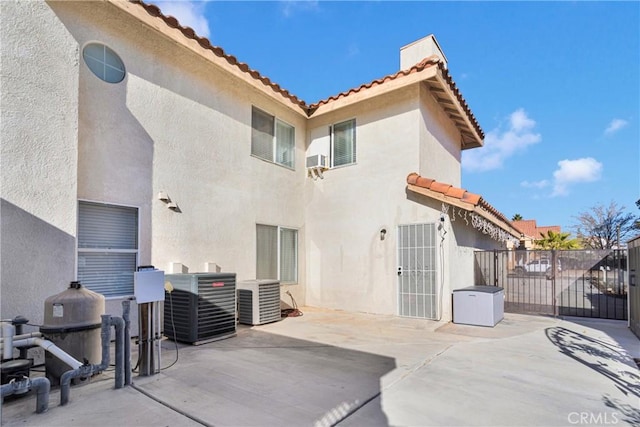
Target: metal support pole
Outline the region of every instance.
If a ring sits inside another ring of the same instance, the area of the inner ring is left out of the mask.
[[[122,300],[123,314],[123,318],[125,323],[124,340],[124,385],[131,385],[131,351],[130,344],[131,346],[130,327],[130,300]]]
[[[557,302],[556,279],[557,267],[556,254],[556,250],[551,250],[551,274],[553,298],[553,305],[554,317],[559,317],[559,310]]]
[[[139,309],[139,358],[140,362],[139,371],[139,376],[149,376],[152,372],[152,341],[150,303],[143,303],[138,305]]]
[[[161,323],[161,319],[160,302],[155,302],[157,315],[156,320],[156,336],[158,349],[157,368],[157,373],[160,373],[161,367],[161,348],[162,338]]]

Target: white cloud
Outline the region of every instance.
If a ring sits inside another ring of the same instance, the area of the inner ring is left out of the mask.
[[[512,113],[510,117],[511,125],[512,129],[516,132],[520,132],[527,131],[535,126],[535,121],[529,118],[526,113],[523,109],[518,109]]]
[[[195,31],[198,36],[210,38],[210,28],[208,20],[205,14],[205,10],[207,1],[187,1],[175,0],[173,1],[158,1],[152,2],[160,8],[163,14],[175,17],[182,26],[190,27]]]
[[[521,186],[527,188],[532,188],[541,189],[549,186],[551,183],[547,180],[542,180],[538,181],[531,182],[527,181],[524,181],[520,183]]]
[[[554,186],[552,196],[563,196],[568,194],[570,186],[577,183],[590,182],[598,181],[601,177],[602,169],[602,164],[593,158],[589,157],[572,160],[565,159],[558,162],[559,168],[553,173],[554,181]]]
[[[486,134],[484,147],[464,152],[462,160],[463,168],[472,172],[480,172],[497,169],[501,168],[505,160],[519,152],[524,151],[529,146],[537,143],[541,141],[541,135],[533,131],[536,123],[533,119],[529,118],[525,110],[521,108],[510,114],[508,127],[505,131],[499,127],[492,130]]]
[[[319,2],[316,0],[286,0],[280,2],[283,15],[287,18],[291,16],[296,12],[301,11],[313,11],[319,9]]]
[[[604,132],[605,135],[610,135],[616,132],[625,127],[628,123],[626,120],[620,119],[613,119],[608,126]]]

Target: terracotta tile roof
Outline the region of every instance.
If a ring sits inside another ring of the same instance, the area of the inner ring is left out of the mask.
[[[435,66],[439,68],[450,89],[457,99],[480,138],[484,140],[484,134],[476,119],[452,79],[448,71],[438,57],[434,55],[426,58],[407,70],[403,70],[341,93],[310,105],[261,74],[256,70],[251,69],[247,64],[239,61],[235,56],[227,54],[221,47],[212,45],[207,38],[198,36],[192,28],[181,25],[175,17],[164,15],[159,7],[141,0],[127,0],[131,3],[140,5],[151,16],[160,18],[171,28],[178,29],[185,37],[195,40],[202,47],[211,51],[217,56],[225,59],[230,65],[235,66],[252,77],[302,108],[309,118],[319,106],[350,95],[423,70]]]
[[[541,239],[542,237],[547,235],[548,231],[552,231],[556,233],[561,233],[561,227],[559,226],[540,226],[542,227],[537,227],[535,236],[533,236],[537,239]]]
[[[208,39],[204,37],[199,37],[192,28],[180,25],[177,19],[172,16],[168,16],[163,14],[159,7],[145,2],[141,0],[128,0],[132,3],[137,4],[143,7],[149,15],[160,18],[170,27],[180,30],[185,37],[192,39],[198,42],[200,46],[213,52],[216,56],[224,58],[230,65],[236,66],[242,71],[248,74],[253,78],[261,82],[265,85],[301,107],[308,113],[309,109],[306,103],[266,77],[261,75],[258,71],[252,69],[245,63],[238,61],[236,57],[225,53],[222,48],[212,45]]]
[[[517,229],[526,236],[535,239],[541,239],[541,234],[546,235],[549,230],[559,233],[561,232],[561,226],[537,226],[537,220],[520,220],[518,221],[512,221],[512,225]]]
[[[310,108],[315,109],[320,106],[350,95],[385,83],[414,73],[419,72],[436,65],[441,61],[435,54],[431,56],[426,58],[417,64],[406,70],[401,70],[393,74],[384,76],[369,83],[360,85],[359,87],[350,89],[310,105]]]
[[[471,193],[464,189],[452,186],[452,185],[436,181],[432,179],[422,177],[416,173],[412,173],[407,176],[407,184],[418,186],[445,195],[445,196],[474,206],[475,207],[480,207],[508,225],[512,226],[512,223],[500,212],[483,199],[479,194]]]
[[[556,233],[561,233],[561,227],[559,226],[542,226],[537,228],[538,235],[542,234],[545,235],[549,232],[547,231],[552,231]]]
[[[484,140],[484,133],[472,112],[452,78],[448,70],[438,56],[433,55],[424,59],[407,70],[402,70],[375,80],[371,82],[330,97],[313,104],[309,105],[309,109],[313,111],[322,105],[359,92],[414,73],[422,71],[433,66],[437,66],[441,72],[451,91],[453,92],[479,136]]]
[[[513,226],[526,236],[534,237],[536,232],[537,226],[536,220],[519,220],[512,222]]]

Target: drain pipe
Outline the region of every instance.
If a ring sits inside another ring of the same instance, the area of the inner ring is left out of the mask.
[[[79,377],[87,377],[105,370],[109,367],[110,357],[110,326],[113,325],[116,329],[116,355],[115,388],[123,388],[123,362],[124,356],[123,352],[124,324],[124,320],[110,315],[101,315],[102,319],[101,330],[102,352],[102,359],[100,365],[92,364],[86,364],[72,370],[66,372],[61,376],[60,383],[60,406],[68,404],[70,391],[71,379]]]
[[[131,385],[131,354],[130,321],[130,300],[124,300],[122,302],[124,326],[124,385]]]
[[[23,377],[23,379],[18,381],[14,379],[8,383],[1,386],[1,396],[3,400],[5,396],[27,393],[31,389],[36,390],[36,413],[44,413],[48,408],[50,386],[50,382],[48,378],[44,377],[37,377],[33,379],[29,379],[28,377]]]

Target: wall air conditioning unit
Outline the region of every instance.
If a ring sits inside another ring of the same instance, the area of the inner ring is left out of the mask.
[[[281,320],[280,295],[280,284],[278,280],[251,280],[238,282],[237,286],[238,302],[238,321],[243,324],[254,325],[258,325],[277,321]]]
[[[189,343],[196,345],[230,337],[236,335],[236,273],[195,273],[191,274],[165,274],[165,289],[172,288],[171,292],[166,291],[164,303],[164,334],[172,340]],[[171,282],[171,287],[167,286],[166,282]]]
[[[328,157],[324,155],[319,154],[315,154],[306,158],[306,167],[309,169],[329,169],[328,161]]]

